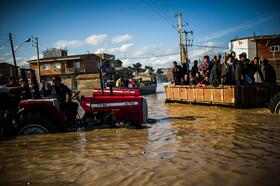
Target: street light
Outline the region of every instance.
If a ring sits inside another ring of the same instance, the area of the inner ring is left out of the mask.
[[[30,42],[31,39],[29,38],[27,38],[24,42],[17,47],[14,52],[16,52],[24,43],[29,42]]]
[[[13,46],[12,35],[13,34],[9,33],[10,40],[12,52],[14,62],[16,73],[17,82],[19,85],[18,67],[17,69],[15,54],[15,51],[16,51],[25,43],[28,42],[30,42],[31,39],[29,38],[26,39],[23,43],[18,46],[16,50],[15,50],[14,50]]]

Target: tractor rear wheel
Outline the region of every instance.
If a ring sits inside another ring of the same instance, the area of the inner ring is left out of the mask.
[[[269,103],[269,108],[271,112],[271,113],[280,114],[280,92],[279,92],[275,94],[271,100],[270,105]]]
[[[45,111],[31,110],[26,110],[28,111],[23,111],[19,113],[19,115],[17,119],[17,130],[16,130],[18,135],[24,135],[41,134],[58,133],[63,132],[67,129],[66,128],[62,123],[60,119]]]

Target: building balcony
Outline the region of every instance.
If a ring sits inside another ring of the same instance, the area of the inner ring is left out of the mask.
[[[85,71],[83,69],[79,68],[66,68],[65,71],[66,74],[71,74],[82,73]]]

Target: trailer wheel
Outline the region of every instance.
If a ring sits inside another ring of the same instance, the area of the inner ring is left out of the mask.
[[[32,110],[28,110],[26,111],[22,111],[19,115],[17,119],[17,130],[16,130],[18,135],[25,135],[40,134],[44,134],[55,133],[64,132],[66,129],[59,119],[46,112],[42,111]]]
[[[271,113],[280,114],[280,92],[279,92],[275,94],[271,100],[270,105],[269,103],[269,108],[271,112]]]

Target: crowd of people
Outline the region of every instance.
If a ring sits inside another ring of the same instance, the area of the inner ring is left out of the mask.
[[[262,61],[257,57],[251,60],[247,58],[245,51],[239,55],[239,61],[236,57],[235,51],[228,54],[224,53],[223,62],[221,62],[222,57],[218,53],[211,61],[208,55],[204,56],[204,62],[198,66],[198,61],[194,60],[192,69],[190,69],[186,58],[182,66],[178,65],[176,61],[173,62],[173,83],[176,85],[185,85],[200,86],[211,85],[216,87],[226,85],[246,85],[265,82],[272,83],[276,83],[276,73],[273,67],[269,64],[267,59],[263,59]]]

